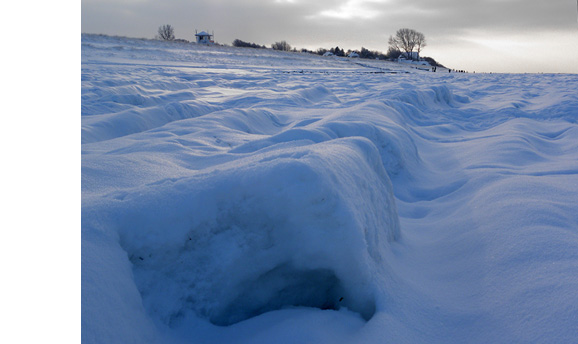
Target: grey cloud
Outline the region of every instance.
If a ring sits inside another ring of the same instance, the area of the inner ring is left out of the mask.
[[[508,30],[529,30],[548,29],[553,30],[567,28],[569,23],[573,24],[576,19],[576,4],[565,0],[552,0],[548,1],[538,0],[500,0],[460,1],[451,0],[429,1],[424,0],[404,1],[396,0],[390,3],[392,8],[398,8],[405,20],[413,20],[426,26],[446,27],[458,31],[469,29]]]
[[[452,0],[404,0],[364,1],[359,6],[377,15],[371,19],[344,20],[319,16],[323,11],[337,10],[350,1],[346,0],[298,1],[286,2],[255,0],[242,1],[232,0],[195,1],[171,0],[164,1],[134,0],[106,1],[98,0],[84,0],[82,4],[82,32],[89,32],[114,34],[153,38],[159,25],[169,23],[175,27],[177,35],[191,40],[195,28],[215,30],[226,44],[236,38],[258,41],[262,44],[269,44],[271,40],[280,39],[303,41],[317,37],[379,36],[393,33],[399,27],[413,27],[429,35],[457,35],[472,29],[492,31],[563,29],[576,23],[575,4],[564,0],[486,0],[474,1]]]

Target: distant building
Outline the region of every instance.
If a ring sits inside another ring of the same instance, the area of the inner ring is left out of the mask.
[[[404,52],[400,54],[398,58],[399,62],[403,62],[400,60],[405,60],[418,61],[419,59],[419,53],[417,52],[412,52],[410,53]]]
[[[360,55],[355,52],[351,52],[348,56],[350,58],[358,58],[359,56]]]
[[[415,52],[410,53],[412,54],[405,53],[401,53],[401,54],[398,58],[398,62],[401,63],[423,66],[431,66],[429,62],[425,60],[421,60],[419,57],[419,53]]]
[[[202,31],[200,32],[195,34],[196,39],[196,43],[201,44],[214,44],[214,42],[213,38],[214,34],[210,34],[204,31]]]
[[[334,56],[334,54],[332,52],[328,51],[324,53],[323,56]]]

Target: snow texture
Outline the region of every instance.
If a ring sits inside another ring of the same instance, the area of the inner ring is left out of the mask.
[[[553,343],[574,343],[578,324],[578,75],[522,75],[431,73],[393,62],[339,58],[256,49],[195,45],[82,34],[82,341],[88,343]]]

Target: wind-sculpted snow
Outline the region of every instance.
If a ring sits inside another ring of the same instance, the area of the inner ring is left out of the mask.
[[[346,307],[369,319],[375,311],[375,274],[386,261],[383,252],[399,234],[399,226],[390,183],[374,146],[365,139],[351,138],[307,147],[283,148],[220,165],[218,174],[213,171],[149,186],[143,194],[123,196],[123,205],[117,205],[114,210],[126,225],[120,230],[121,243],[134,265],[136,282],[147,296],[144,300],[146,306],[168,324],[193,311],[219,325],[228,325],[264,312],[289,306],[306,306],[335,309]]]
[[[578,77],[571,75],[472,75],[421,71],[383,61],[354,62],[349,59],[226,47],[212,47],[87,35],[82,36],[82,342],[137,343],[280,343],[424,343],[573,342],[577,331],[578,301],[578,159]]]

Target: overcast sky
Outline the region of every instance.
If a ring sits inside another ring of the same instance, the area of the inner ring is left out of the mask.
[[[176,37],[193,41],[195,30],[208,30],[214,33],[216,42],[228,44],[237,39],[268,46],[277,41],[285,40],[294,47],[312,49],[338,47],[355,50],[363,47],[384,52],[388,49],[387,39],[399,28],[412,28],[425,34],[428,45],[422,53],[451,68],[482,72],[563,72],[578,73],[578,13],[576,0],[338,0],[92,0],[82,0],[81,11],[82,32],[145,38],[154,38],[160,25],[169,24],[174,27]]]

